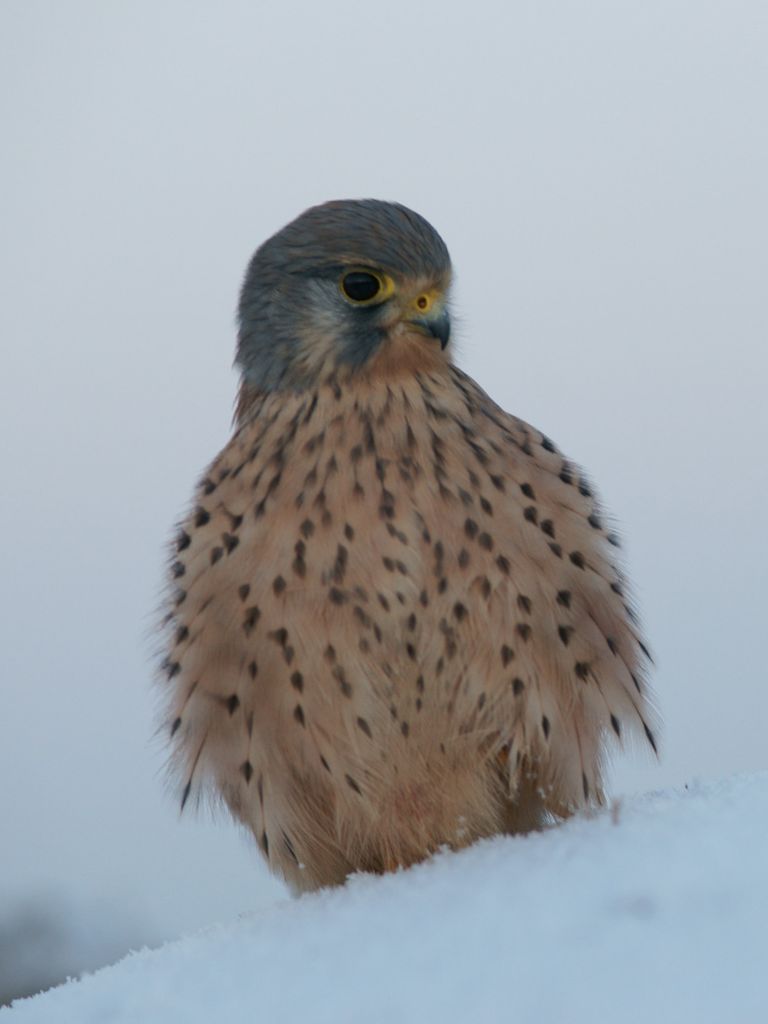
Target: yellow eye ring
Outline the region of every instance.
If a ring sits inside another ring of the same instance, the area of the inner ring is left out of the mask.
[[[346,300],[357,306],[377,304],[383,301],[391,295],[394,289],[393,283],[389,277],[367,268],[355,268],[344,272],[339,282],[339,288]]]

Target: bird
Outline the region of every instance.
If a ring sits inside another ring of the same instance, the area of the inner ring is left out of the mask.
[[[382,873],[407,868],[444,848],[458,850],[482,838],[540,830],[605,804],[605,764],[634,737],[657,752],[655,703],[648,684],[652,660],[638,621],[615,534],[586,475],[542,432],[503,410],[453,361],[450,307],[452,267],[446,243],[426,219],[399,203],[360,198],[312,206],[262,244],[248,265],[239,296],[236,364],[241,374],[231,439],[204,471],[172,542],[164,601],[161,670],[171,769],[183,806],[208,794],[251,832],[270,867],[296,894],[342,883],[354,872]]]

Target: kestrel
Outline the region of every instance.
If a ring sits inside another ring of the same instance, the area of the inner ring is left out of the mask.
[[[169,691],[168,724],[183,802],[206,786],[253,832],[270,866],[298,892],[341,882],[353,871],[379,872],[420,861],[442,846],[459,848],[481,837],[531,830],[603,801],[602,769],[607,749],[637,731],[656,749],[645,677],[649,660],[617,561],[616,538],[606,527],[591,485],[546,435],[503,411],[451,361],[448,299],[452,268],[445,243],[426,220],[399,204],[367,200],[331,202],[308,210],[262,245],[248,267],[240,297],[237,363],[242,376],[233,437],[205,471],[174,544],[163,669]]]

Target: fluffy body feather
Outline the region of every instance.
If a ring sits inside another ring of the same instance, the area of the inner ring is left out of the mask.
[[[655,747],[645,681],[646,654],[616,560],[615,539],[604,528],[591,486],[543,434],[504,412],[427,337],[400,326],[379,345],[362,367],[323,363],[314,385],[271,390],[244,380],[235,435],[207,470],[175,543],[165,669],[171,694],[168,724],[185,800],[207,782],[255,836],[270,864],[298,891],[341,882],[352,871],[381,871],[420,860],[441,846],[460,847],[482,836],[532,829],[603,800],[603,752],[636,731]]]

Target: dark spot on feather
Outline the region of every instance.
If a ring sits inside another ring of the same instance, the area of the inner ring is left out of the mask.
[[[302,706],[298,704],[294,707],[293,716],[296,722],[303,727],[306,725],[305,718]]]
[[[547,716],[544,715],[541,722],[544,735],[547,740],[549,738],[550,730],[550,722]]]
[[[216,564],[220,560],[223,555],[224,551],[223,547],[219,546],[215,546],[211,551],[210,556],[210,561],[211,565]]]
[[[501,659],[503,667],[507,667],[514,657],[514,651],[509,645],[503,644],[500,650]]]
[[[207,524],[210,520],[210,515],[208,511],[201,507],[198,507],[195,512],[195,526],[199,528]]]
[[[560,590],[557,594],[557,603],[569,609],[571,605],[571,595],[570,591],[566,590]]]
[[[517,597],[517,604],[520,610],[527,614],[530,614],[532,610],[532,600],[527,596],[520,593]]]
[[[298,671],[294,671],[290,677],[290,681],[293,688],[299,692],[303,691],[304,684],[303,677],[302,673]]]
[[[573,627],[565,625],[560,625],[558,628],[558,634],[561,641],[566,647],[569,644],[570,638],[574,631]]]
[[[611,725],[617,737],[621,737],[621,727],[619,719],[613,714],[611,714],[610,719]]]
[[[299,861],[294,848],[288,836],[283,832],[283,839],[285,847],[289,855],[294,862],[298,867]]]
[[[341,692],[344,697],[348,699],[352,697],[352,687],[346,678],[345,674],[341,666],[337,666],[334,670],[333,674],[337,681]]]
[[[293,571],[298,577],[302,579],[306,577],[306,563],[304,558],[305,546],[303,541],[298,541],[295,546],[295,557],[292,566]]]
[[[513,692],[515,696],[519,696],[523,691],[525,687],[523,680],[516,676],[512,681],[512,686]]]
[[[276,596],[278,596],[283,593],[286,588],[286,582],[282,576],[278,575],[273,581],[273,591]]]
[[[570,553],[570,561],[577,567],[581,569],[585,569],[585,561],[584,557],[582,553],[578,551],[574,551]]]
[[[348,550],[344,545],[338,544],[337,549],[336,556],[332,570],[331,577],[337,583],[342,583],[346,572],[346,568],[348,557]]]
[[[647,724],[643,721],[643,725],[646,736],[655,753],[658,754],[657,744],[654,736]]]
[[[357,717],[357,724],[360,729],[367,737],[372,738],[372,733],[369,725],[367,721],[361,717]]]
[[[345,774],[345,780],[350,788],[357,793],[361,795],[361,791],[359,786],[353,777],[348,774]]]
[[[224,700],[225,706],[230,716],[234,714],[240,705],[240,701],[237,694],[233,694]]]
[[[250,593],[250,585],[246,583],[241,585],[238,589],[238,593],[241,601],[244,602],[248,597]]]
[[[191,538],[187,532],[182,529],[177,536],[176,543],[177,552],[181,552],[188,548],[191,542]]]
[[[173,721],[170,732],[170,736],[173,737],[180,727],[182,723],[181,717],[178,717]]]
[[[184,788],[181,800],[181,810],[183,811],[190,794],[191,790],[192,781],[191,777],[187,782]]]
[[[578,678],[583,681],[587,681],[590,667],[588,662],[575,662],[574,669],[575,673]]]
[[[244,778],[246,783],[250,783],[251,779],[253,775],[253,768],[250,761],[246,760],[240,767],[240,771]]]

